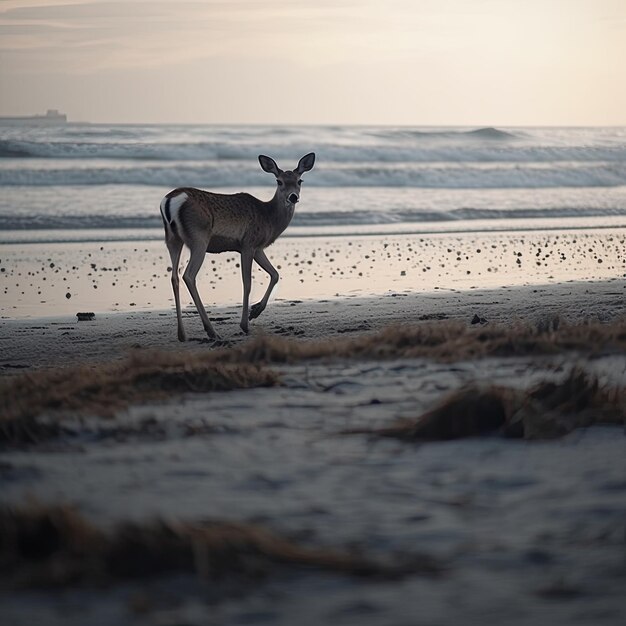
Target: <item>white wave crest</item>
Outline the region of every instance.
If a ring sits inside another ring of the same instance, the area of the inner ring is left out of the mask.
[[[398,187],[466,189],[580,187],[612,187],[626,185],[626,163],[572,163],[508,165],[504,164],[461,164],[447,163],[422,165],[399,164],[351,164],[339,166],[322,165],[305,178],[305,184],[317,187]],[[191,186],[205,188],[246,188],[252,186],[268,186],[270,179],[260,170],[239,167],[235,164],[178,164],[127,167],[27,168],[0,168],[0,186],[45,186],[94,185],[117,185]]]

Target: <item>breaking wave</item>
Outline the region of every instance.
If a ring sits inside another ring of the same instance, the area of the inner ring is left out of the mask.
[[[470,130],[427,130],[407,128],[378,128],[351,130],[347,128],[319,128],[297,133],[284,129],[208,129],[204,127],[177,132],[175,128],[141,127],[126,129],[114,127],[69,127],[63,134],[9,135],[0,138],[0,159],[92,160],[155,161],[242,161],[248,168],[260,152],[267,153],[282,161],[290,161],[310,145],[317,152],[320,162],[341,164],[350,163],[506,162],[517,163],[567,161],[586,162],[626,162],[626,145],[622,142],[565,141],[560,138],[537,138],[489,127]]]
[[[315,174],[305,178],[305,184],[317,187],[398,187],[466,189],[580,187],[612,187],[626,185],[626,161],[622,162],[526,164],[522,165],[498,164],[466,164],[444,163],[422,164],[392,164],[384,163],[346,164],[336,167],[321,165],[316,169]],[[0,186],[137,185],[166,186],[172,187],[189,186],[204,188],[244,188],[252,186],[267,186],[269,177],[260,170],[239,167],[234,164],[209,163],[183,164],[179,163],[125,167],[87,167],[37,168],[21,167],[0,169]]]
[[[518,209],[514,210],[482,209],[468,207],[445,211],[439,211],[428,209],[414,209],[386,211],[373,210],[308,212],[304,211],[295,214],[291,225],[301,227],[382,225],[388,224],[445,222],[482,220],[596,217],[626,216],[626,205],[622,208],[575,208],[569,207],[542,209]],[[18,215],[0,215],[0,230],[53,230],[57,229],[86,230],[131,230],[159,228],[163,225],[157,211],[153,211],[131,216],[113,213],[99,214],[61,214],[32,216]]]

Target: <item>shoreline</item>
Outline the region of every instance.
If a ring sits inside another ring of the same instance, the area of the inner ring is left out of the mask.
[[[388,293],[423,294],[449,289],[458,291],[536,285],[552,285],[569,282],[620,279],[626,277],[626,229],[592,229],[577,231],[549,231],[385,236],[286,237],[278,240],[268,251],[268,256],[281,277],[269,303],[287,300],[321,300],[339,297],[377,297]],[[73,316],[80,311],[97,313],[166,310],[173,305],[170,277],[170,258],[162,241],[117,242],[11,245],[0,246],[0,318],[7,319]],[[221,307],[240,305],[242,289],[238,254],[224,253],[219,255],[208,255],[198,275],[198,289],[209,315]],[[255,266],[253,270],[252,302],[259,300],[268,283],[267,274]],[[181,282],[182,308],[193,304],[186,288]],[[180,270],[184,269],[188,253],[184,250]]]
[[[626,216],[610,215],[606,216],[548,218],[544,217],[534,218],[521,217],[508,219],[444,220],[437,222],[416,222],[369,224],[305,226],[292,225],[281,235],[281,239],[363,237],[486,235],[516,234],[520,235],[547,232],[575,233],[585,231],[626,230]],[[95,228],[72,229],[63,227],[46,229],[6,229],[0,235],[0,246],[79,243],[90,244],[103,244],[121,242],[140,244],[144,242],[163,241],[163,230],[161,226],[132,229],[117,229]],[[50,233],[67,233],[63,236],[53,237]],[[128,233],[125,237],[117,233]],[[130,234],[139,231],[141,235]]]

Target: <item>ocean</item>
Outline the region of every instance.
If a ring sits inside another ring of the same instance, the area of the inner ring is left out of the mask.
[[[475,128],[311,126],[295,127],[255,126],[70,124],[56,127],[0,128],[0,243],[129,240],[162,239],[158,202],[172,187],[191,186],[227,193],[245,191],[269,200],[275,187],[272,178],[261,170],[256,157],[261,154],[272,156],[284,170],[293,168],[301,156],[313,150],[317,154],[315,169],[304,176],[302,201],[285,236],[459,232],[626,227],[626,128]]]

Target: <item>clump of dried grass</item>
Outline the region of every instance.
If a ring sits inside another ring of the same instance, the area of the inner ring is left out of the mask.
[[[309,360],[426,358],[446,362],[491,357],[556,355],[570,351],[589,356],[609,352],[626,353],[626,321],[608,323],[570,325],[552,322],[533,325],[470,327],[457,321],[395,326],[364,335],[307,341],[271,336],[257,336],[235,347],[189,353],[159,352],[139,352],[119,363],[45,370],[15,376],[0,382],[0,444],[33,443],[59,434],[63,429],[55,419],[41,420],[43,414],[81,413],[110,414],[132,403],[145,402],[188,391],[205,392],[279,384],[279,375],[261,367],[266,364],[295,363]]]
[[[75,412],[110,415],[132,403],[148,402],[183,392],[206,392],[274,385],[278,383],[278,375],[267,369],[250,363],[218,363],[211,353],[182,354],[161,352],[134,353],[122,362],[58,369],[46,369],[0,381],[0,443],[34,443],[60,433],[62,426],[54,419],[42,420],[41,414],[64,415]]]
[[[525,391],[504,387],[493,386],[485,388],[474,385],[467,386],[451,394],[431,410],[412,420],[403,420],[390,426],[376,429],[358,429],[346,431],[346,434],[368,434],[414,441],[447,440],[491,434],[499,434],[505,437],[531,439],[549,439],[563,436],[578,428],[598,424],[621,424],[626,426],[626,388],[607,389],[601,386],[596,378],[575,367],[562,382],[543,382],[531,389]]]
[[[429,557],[417,557],[396,562],[383,562],[340,550],[306,547],[256,525],[222,521],[200,522],[169,522],[160,520],[144,523],[121,523],[108,531],[97,528],[68,506],[30,506],[25,508],[0,508],[0,581],[13,588],[103,584],[126,579],[151,577],[177,573],[188,573],[213,582],[236,579],[243,582],[267,576],[278,567],[311,568],[348,575],[394,577],[416,574],[436,575],[442,571],[441,565]]]
[[[450,321],[421,324],[398,325],[354,337],[336,337],[320,340],[297,340],[274,336],[259,336],[231,349],[215,351],[216,357],[222,361],[256,363],[289,363],[318,359],[354,359],[427,358],[445,362],[497,356],[505,357],[550,355],[573,351],[591,355],[606,352],[626,352],[626,319],[608,324],[595,323],[570,325],[553,321],[549,323],[543,322],[534,325],[521,323],[510,326],[497,326],[469,327],[463,323]]]

